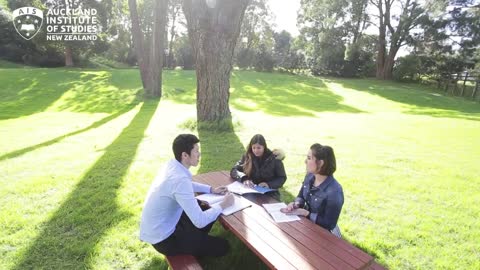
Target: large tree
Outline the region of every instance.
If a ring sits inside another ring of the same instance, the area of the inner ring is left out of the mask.
[[[197,120],[200,122],[209,122],[225,120],[231,117],[229,106],[229,98],[230,78],[234,49],[238,38],[243,17],[250,0],[225,0],[221,1],[209,0],[204,1],[192,0],[184,0],[183,5],[183,9],[187,22],[188,33],[194,53],[197,81]]]
[[[369,25],[369,17],[367,12],[368,0],[352,0],[348,10],[352,19],[346,23],[348,38],[348,43],[346,47],[345,55],[344,76],[357,76],[361,74],[366,75],[361,71],[365,69],[365,60],[361,57],[366,55],[365,50],[365,43],[368,39],[368,37],[364,37],[364,32]]]
[[[292,37],[290,33],[284,30],[278,33],[274,33],[274,38],[275,42],[274,49],[274,55],[275,61],[277,66],[285,68],[287,66],[288,62],[288,58],[290,51]]]
[[[137,56],[137,60],[140,70],[143,87],[147,97],[161,97],[162,93],[162,72],[164,52],[164,45],[166,30],[168,0],[158,0],[154,1],[153,12],[153,23],[152,36],[146,38],[142,30],[138,13],[136,0],[128,0],[132,24],[133,40],[134,48]]]
[[[169,68],[175,68],[174,57],[174,53],[173,49],[174,47],[175,41],[178,35],[177,24],[181,24],[185,25],[184,20],[183,14],[181,11],[181,0],[171,0],[169,7],[168,14],[169,20],[168,25],[169,23],[169,35],[168,50],[167,59],[166,63]]]
[[[145,90],[151,89],[151,84],[150,86],[151,78],[150,71],[148,67],[148,54],[143,33],[141,29],[140,21],[137,9],[137,5],[136,0],[128,0],[130,13],[132,24],[132,33],[133,43],[138,65],[139,66],[142,83]]]
[[[164,59],[164,50],[166,42],[166,32],[167,16],[168,0],[155,0],[154,9],[154,20],[153,33],[150,53],[151,61],[150,59],[151,79],[152,80],[151,87],[152,87],[148,93],[148,96],[153,97],[161,97],[162,93],[162,71]]]
[[[235,51],[236,64],[241,68],[247,68],[256,66],[264,60],[258,58],[262,53],[261,47],[270,48],[273,46],[273,31],[271,25],[272,15],[266,2],[266,0],[252,0],[246,10],[244,16],[241,27],[239,39],[236,46]],[[268,54],[271,59],[272,55],[269,50]]]
[[[458,0],[454,1],[444,0],[428,0],[425,6],[427,15],[422,19],[421,26],[422,31],[415,33],[409,41],[413,48],[412,55],[401,60],[395,67],[397,77],[413,77],[411,74],[418,76],[425,75],[441,77],[443,73],[454,73],[474,68],[480,60],[480,26],[479,22],[480,14],[480,0]]]
[[[345,0],[334,1],[322,0],[302,0],[297,20],[301,28],[301,33],[304,37],[306,41],[306,51],[308,66],[314,75],[340,75],[344,65],[345,47],[345,41],[347,34],[349,22],[348,9],[349,3]]]
[[[379,32],[377,47],[377,66],[376,77],[379,79],[393,79],[393,68],[396,55],[401,46],[405,45],[405,43],[410,34],[411,30],[419,24],[421,16],[424,14],[424,11],[416,0],[369,0],[376,8],[378,12],[377,16]],[[394,14],[393,9],[395,5],[399,8],[401,14]]]
[[[368,41],[371,39],[363,34],[369,26],[368,6],[369,0],[340,0],[336,1],[322,0],[302,0],[297,19],[301,34],[300,40],[305,44],[304,48],[307,64],[314,75],[338,75],[350,77],[367,75],[369,69],[370,62],[367,58],[371,58],[369,51]]]

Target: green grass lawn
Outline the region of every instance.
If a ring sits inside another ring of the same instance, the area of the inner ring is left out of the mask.
[[[478,161],[480,156],[480,104],[459,98],[447,97],[424,86],[371,80],[320,78],[236,71],[231,78],[231,106],[235,131],[218,133],[206,130],[191,131],[186,128],[195,118],[195,73],[190,71],[164,71],[165,98],[143,102],[138,70],[102,70],[8,68],[0,70],[0,256],[0,269],[167,269],[166,261],[152,247],[138,240],[139,221],[144,198],[157,169],[171,157],[171,142],[178,133],[195,132],[201,139],[202,161],[193,173],[229,169],[240,156],[250,137],[258,132],[266,136],[269,148],[283,148],[286,153],[285,165],[288,178],[281,197],[288,202],[296,195],[305,172],[304,159],[309,146],[316,142],[333,146],[337,157],[337,178],[344,188],[345,202],[339,222],[344,237],[376,258],[378,262],[392,269],[480,269],[480,173]],[[213,233],[227,237],[234,251],[220,260],[202,259],[205,269],[266,269],[262,262],[231,234],[216,226]]]

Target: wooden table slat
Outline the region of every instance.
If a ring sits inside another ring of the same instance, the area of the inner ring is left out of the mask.
[[[259,216],[251,213],[257,210],[253,209],[246,209],[238,213],[237,218],[243,220],[243,223],[256,232],[261,232],[260,237],[271,246],[275,247],[276,250],[282,250],[282,254],[287,255],[289,260],[293,262],[295,266],[301,269],[307,268],[307,263],[309,264],[311,269],[335,269],[335,268],[316,254],[297,241],[289,238],[280,230],[263,219],[258,221],[254,218]]]
[[[319,241],[307,233],[306,233],[300,229],[304,227],[295,226],[295,224],[282,224],[282,229],[287,233],[293,238],[302,240],[308,248],[313,250],[322,251],[318,256],[327,256],[336,266],[339,265],[341,269],[346,269],[363,267],[367,262],[362,261],[357,258],[343,249],[339,249],[333,245],[331,245],[326,241]]]
[[[170,268],[174,269],[191,270],[202,270],[201,266],[195,257],[190,255],[178,255],[176,256],[168,256],[166,257],[170,266]]]
[[[360,260],[366,263],[372,262],[373,258],[373,257],[359,249],[354,246],[343,239],[333,239],[336,241],[329,241],[329,244],[338,246],[347,252],[351,254]],[[307,228],[311,230],[314,233],[324,236],[328,240],[332,239],[327,236],[331,236],[331,233],[315,224],[306,219],[302,219],[300,222]]]
[[[258,237],[257,233],[250,229],[244,226],[241,226],[241,223],[236,216],[228,216],[224,218],[231,226],[237,228],[234,230],[230,230],[255,253],[272,269],[298,269],[282,256],[260,238]],[[261,253],[257,251],[261,249]]]
[[[370,260],[366,261],[362,261],[349,251],[339,247],[331,242],[323,238],[320,239],[314,235],[312,235],[313,231],[305,231],[305,227],[301,226],[295,226],[295,224],[281,224],[284,231],[290,234],[293,238],[297,239],[301,239],[306,238],[304,241],[308,243],[307,247],[318,249],[322,248],[327,250],[324,256],[328,254],[337,258],[341,258],[342,261],[346,261],[349,266],[355,268],[367,264]]]

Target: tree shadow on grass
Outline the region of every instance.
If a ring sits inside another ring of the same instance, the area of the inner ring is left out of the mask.
[[[170,99],[178,103],[185,104],[194,104],[196,101],[196,76],[194,70],[172,70],[174,71],[168,70],[170,71],[164,71],[163,90],[163,97]]]
[[[2,75],[5,76],[2,80],[3,85],[0,88],[0,106],[2,109],[0,116],[0,120],[20,117],[33,114],[44,110],[61,97],[64,93],[70,89],[73,84],[68,81],[76,81],[80,79],[80,74],[63,70],[29,69],[7,69],[2,71]]]
[[[130,216],[127,212],[120,211],[116,201],[117,192],[127,171],[144,136],[145,131],[158,105],[158,100],[145,102],[131,122],[122,132],[112,144],[106,148],[103,155],[84,176],[63,203],[47,222],[41,226],[41,231],[29,247],[22,255],[19,262],[14,269],[22,270],[39,268],[50,269],[80,269],[93,268],[93,262],[95,255],[95,246],[109,229]]]
[[[141,86],[138,74],[129,70],[101,71],[67,70],[61,69],[11,69],[2,71],[8,79],[3,80],[4,85],[0,89],[0,106],[3,110],[0,114],[0,120],[21,117],[44,111],[61,98],[61,103],[56,105],[56,109],[77,112],[104,113],[114,113],[122,110],[124,104],[133,103]]]
[[[213,171],[226,170],[230,170],[233,165],[239,160],[245,149],[242,143],[234,132],[233,125],[230,120],[227,121],[228,128],[221,131],[218,131],[213,128],[204,128],[200,126],[198,130],[201,148],[201,161],[198,173],[205,173]]]
[[[54,144],[62,140],[67,138],[87,131],[91,129],[97,128],[111,121],[134,108],[139,102],[140,102],[138,98],[134,103],[129,104],[120,111],[108,116],[101,119],[84,128],[65,134],[36,145],[26,147],[0,156],[0,161],[7,159],[13,158],[17,157],[34,150]]]
[[[77,71],[80,75],[78,81],[71,81],[72,87],[68,94],[62,97],[62,102],[57,106],[60,111],[66,110],[76,112],[101,113],[113,113],[122,109],[125,104],[132,103],[139,99],[141,88],[141,82],[137,71],[127,70],[102,71],[94,70],[90,71],[86,70],[82,71]]]
[[[324,83],[320,79],[285,74],[271,73],[247,72],[236,72],[232,77],[232,87],[234,88],[231,95],[231,102],[232,106],[240,110],[247,111],[263,111],[271,115],[288,116],[315,116],[315,113],[322,112],[333,112],[358,113],[363,111],[356,108],[343,104],[342,105],[343,97],[337,95],[330,91]]]
[[[412,107],[405,113],[420,115],[426,115],[434,117],[446,117],[480,121],[480,104],[457,97],[448,97],[443,95],[441,91],[429,86],[412,83],[402,83],[369,79],[367,80],[344,80],[346,79],[339,80],[331,79],[331,82],[341,84],[343,87],[370,93],[393,101],[409,105]]]
[[[271,115],[288,116],[315,116],[315,113],[329,111],[334,112],[357,113],[363,112],[356,108],[343,104],[342,105],[343,97],[337,95],[330,91],[324,83],[319,79],[285,74],[253,72],[247,71],[235,71],[231,77],[231,88],[230,105],[238,110],[247,111],[262,111]],[[195,87],[189,76],[189,82],[185,82],[178,80],[174,77],[169,79],[169,98],[175,102],[191,104],[195,103]],[[181,88],[181,91],[175,91],[174,88]]]

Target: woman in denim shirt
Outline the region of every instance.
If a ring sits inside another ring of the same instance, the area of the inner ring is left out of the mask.
[[[307,173],[302,186],[298,195],[294,202],[290,203],[287,207],[281,210],[285,213],[305,216],[315,223],[331,232],[336,236],[341,238],[340,230],[337,223],[344,201],[343,190],[341,186],[333,176],[336,169],[336,162],[333,149],[329,146],[323,146],[317,143],[311,146],[305,161],[307,169]]]

